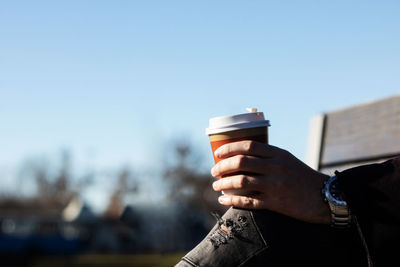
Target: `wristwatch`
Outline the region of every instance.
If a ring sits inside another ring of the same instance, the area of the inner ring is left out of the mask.
[[[338,185],[337,176],[333,176],[326,180],[322,189],[322,193],[324,200],[328,203],[331,213],[331,226],[338,228],[346,228],[350,226],[352,218],[350,210],[346,201],[344,200],[343,195]]]

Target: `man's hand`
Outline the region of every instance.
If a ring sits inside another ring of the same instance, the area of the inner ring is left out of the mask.
[[[223,159],[212,168],[211,172],[214,177],[224,177],[212,184],[215,191],[232,190],[240,190],[240,195],[232,195],[228,194],[220,196],[218,200],[222,205],[253,209],[267,209],[301,220],[314,223],[319,223],[330,224],[330,213],[328,205],[324,202],[321,194],[321,190],[324,180],[327,176],[312,169],[288,152],[279,148],[265,144],[253,141],[241,141],[224,145],[215,151],[215,156],[219,158]]]

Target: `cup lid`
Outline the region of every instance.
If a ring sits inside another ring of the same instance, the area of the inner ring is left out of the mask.
[[[263,112],[257,112],[257,108],[247,109],[252,111],[251,112],[229,116],[222,116],[209,119],[209,126],[206,130],[206,135],[210,135],[215,134],[237,130],[249,128],[262,127],[266,127],[270,126],[269,120],[265,120]]]

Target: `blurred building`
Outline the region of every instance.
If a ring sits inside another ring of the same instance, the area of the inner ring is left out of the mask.
[[[80,250],[80,239],[81,233],[77,227],[61,219],[62,212],[64,207],[58,203],[52,203],[40,201],[37,199],[8,198],[10,199],[1,199],[0,204],[0,254],[3,258],[6,255],[23,255],[26,257],[45,254],[73,254]]]
[[[79,253],[121,253],[132,252],[132,245],[135,237],[131,235],[132,230],[117,218],[111,218],[95,215],[87,205],[78,197],[74,195],[66,205],[35,199],[27,199],[17,198],[0,200],[0,258],[9,257],[13,260],[20,258],[30,258],[42,255],[71,255]]]
[[[311,119],[306,162],[310,166],[315,169],[331,175],[336,170],[340,171],[354,166],[385,161],[400,154],[400,95],[399,95],[334,111],[317,115]]]

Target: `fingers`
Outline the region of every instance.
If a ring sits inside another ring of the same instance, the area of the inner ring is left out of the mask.
[[[263,209],[265,208],[264,201],[259,199],[254,198],[245,196],[229,195],[223,195],[218,198],[219,203],[226,206],[232,206],[240,208],[253,209]]]
[[[240,154],[243,155],[249,155],[258,157],[262,157],[266,158],[275,156],[281,152],[283,152],[283,150],[279,148],[266,144],[254,141],[248,140],[236,142],[226,144],[218,148],[215,152],[215,156],[219,158],[225,158]]]
[[[211,173],[213,177],[218,177],[238,172],[248,172],[261,174],[264,173],[266,161],[263,159],[251,156],[241,155],[237,155],[223,160],[218,163],[211,169]]]
[[[234,176],[226,177],[214,182],[212,186],[215,191],[219,191],[237,189],[244,189],[249,192],[255,190],[266,187],[266,182],[264,177],[255,177],[244,175],[236,175]]]

